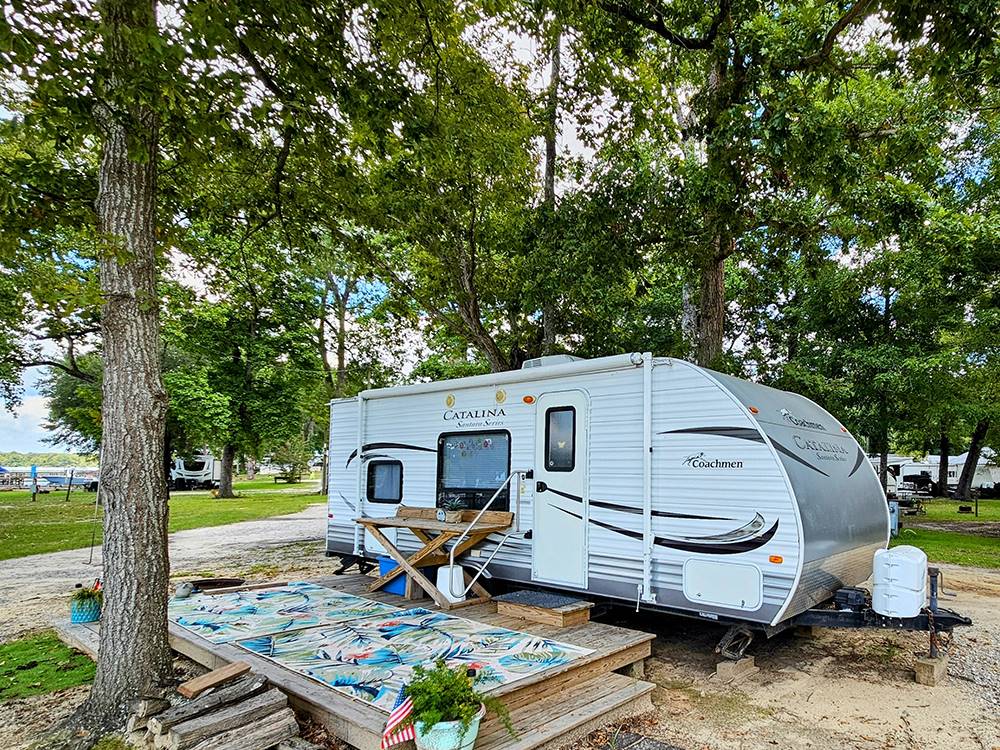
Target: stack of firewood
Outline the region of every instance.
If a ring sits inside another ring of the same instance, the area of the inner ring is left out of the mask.
[[[176,703],[163,699],[148,699],[136,702],[127,726],[129,744],[147,750],[268,750],[273,747],[282,750],[307,750],[316,748],[298,737],[299,729],[294,713],[288,706],[287,696],[277,688],[269,687],[266,678],[252,673],[246,663],[236,662],[179,685]]]

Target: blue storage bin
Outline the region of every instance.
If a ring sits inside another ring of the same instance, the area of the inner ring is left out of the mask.
[[[388,584],[382,587],[383,591],[401,596],[405,596],[406,580],[406,573],[395,578]],[[379,576],[387,574],[398,567],[396,561],[386,556],[378,556]],[[431,566],[418,568],[422,574],[426,576],[433,581],[435,568]]]

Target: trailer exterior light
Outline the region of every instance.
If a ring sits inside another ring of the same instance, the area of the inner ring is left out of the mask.
[[[754,414],[758,414],[759,413],[759,409],[757,407],[753,406],[749,406],[748,408],[750,412]]]
[[[779,564],[783,563],[783,557],[779,555],[772,555],[768,557],[770,562],[774,564]]]
[[[845,427],[841,426],[840,428],[842,432],[847,433],[848,431]]]
[[[522,398],[523,403],[530,405],[534,403],[535,401],[535,397],[531,395],[527,395]]]

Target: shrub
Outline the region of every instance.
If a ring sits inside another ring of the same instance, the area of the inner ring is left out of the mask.
[[[440,659],[431,670],[418,666],[414,670],[414,679],[406,686],[406,693],[413,701],[412,721],[420,721],[429,726],[442,722],[457,721],[461,723],[463,732],[467,731],[473,719],[483,705],[498,716],[512,737],[516,737],[507,708],[500,700],[477,692],[467,670],[462,667],[450,668]]]

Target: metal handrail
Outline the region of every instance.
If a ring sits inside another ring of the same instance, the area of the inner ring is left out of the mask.
[[[465,530],[451,546],[449,557],[449,577],[448,588],[451,595],[457,598],[466,596],[478,580],[486,571],[487,567],[510,536],[518,532],[518,528],[514,528],[506,534],[486,561],[481,564],[478,572],[461,593],[454,591],[454,579],[450,576],[455,564],[455,551],[468,536],[475,525],[489,508],[503,490],[515,476],[523,478],[527,475],[527,470],[514,470],[508,476],[503,483],[499,486],[490,499],[479,512]],[[517,525],[520,525],[520,487],[518,483]]]

